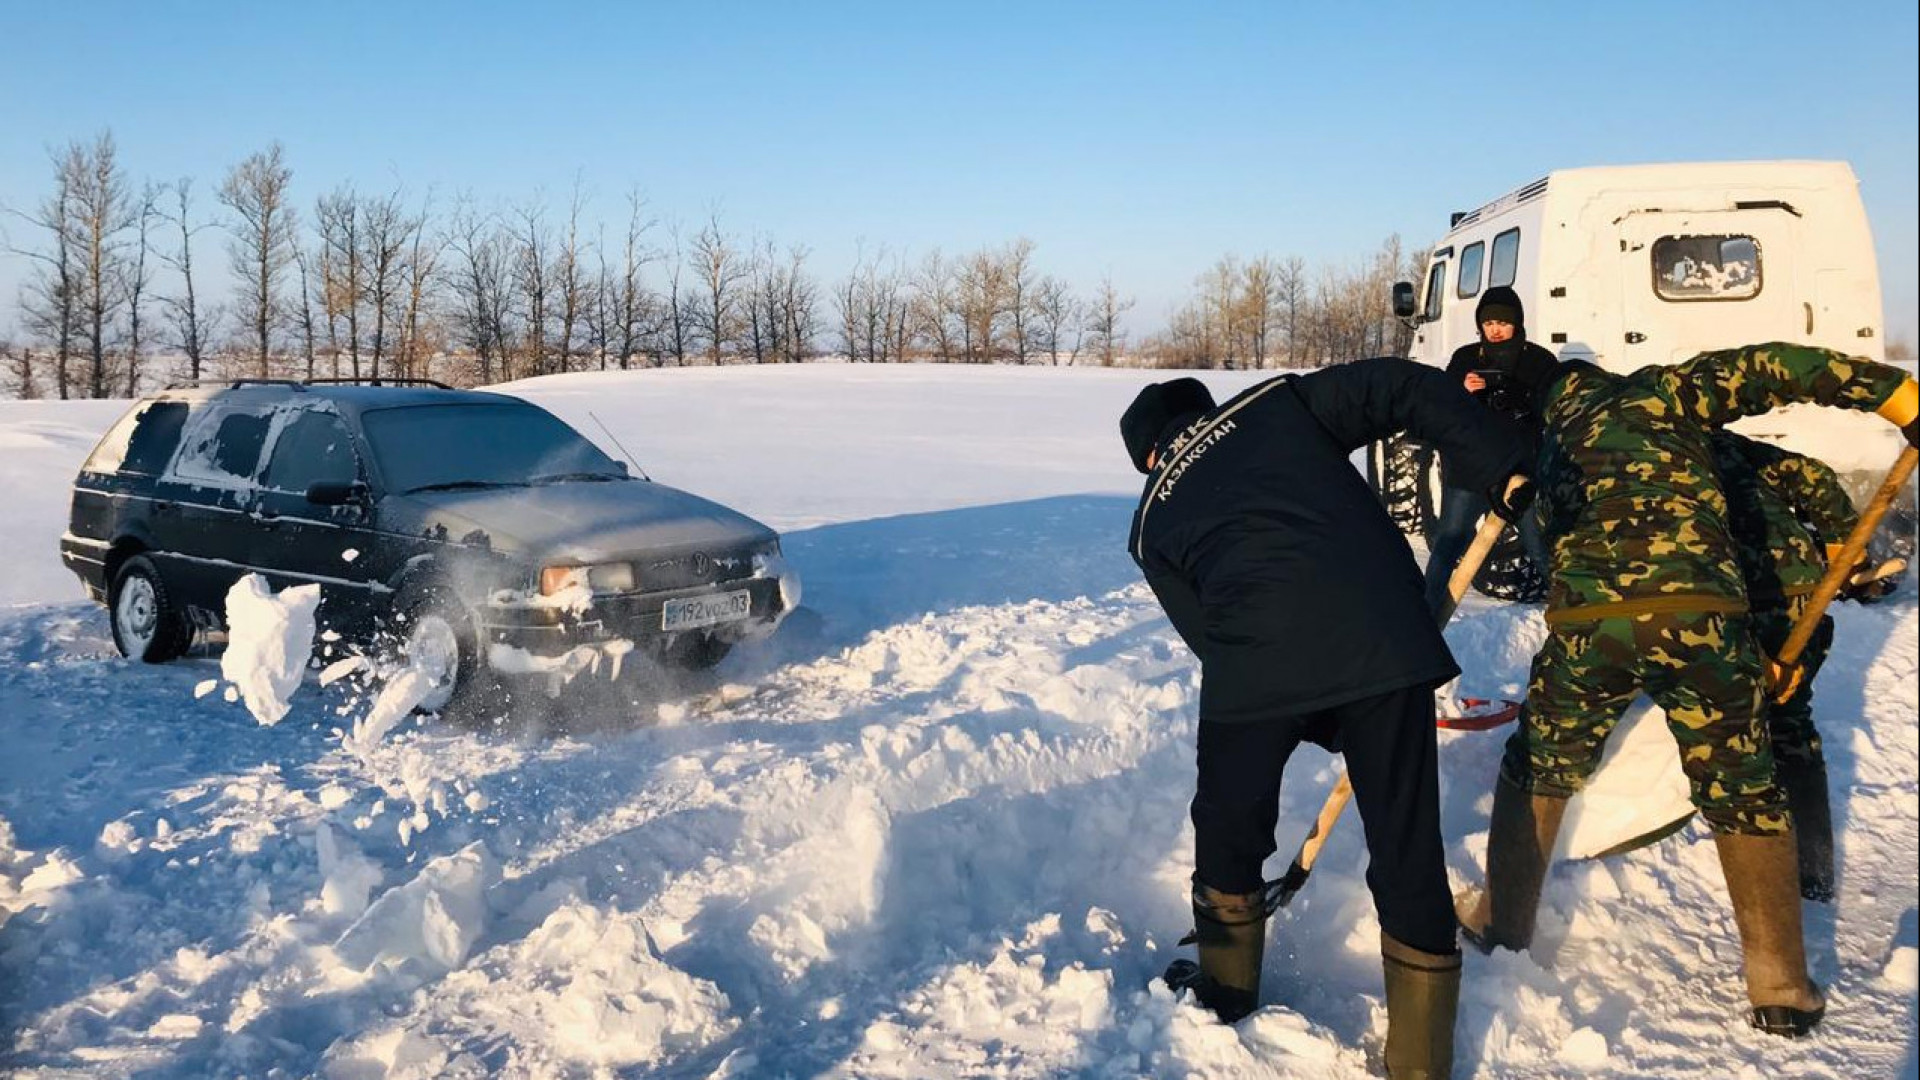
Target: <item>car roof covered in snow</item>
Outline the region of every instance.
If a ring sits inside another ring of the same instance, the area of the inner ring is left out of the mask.
[[[531,405],[522,398],[482,391],[464,390],[423,383],[396,384],[303,382],[291,380],[257,380],[237,379],[168,388],[153,397],[157,400],[259,402],[329,402],[341,413],[356,413],[399,406],[500,404]]]

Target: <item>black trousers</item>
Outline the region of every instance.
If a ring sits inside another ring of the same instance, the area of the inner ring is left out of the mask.
[[[1246,723],[1199,723],[1197,791],[1190,810],[1196,833],[1196,880],[1224,893],[1244,894],[1263,887],[1262,865],[1275,851],[1281,778],[1291,754],[1303,740],[1343,754],[1370,855],[1366,878],[1383,931],[1405,944],[1433,954],[1454,952],[1456,926],[1440,837],[1436,737],[1431,688],[1416,686],[1312,713]]]

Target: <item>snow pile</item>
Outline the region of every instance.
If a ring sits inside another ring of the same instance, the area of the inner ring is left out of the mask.
[[[1385,1028],[1377,934],[1358,819],[1336,826],[1307,888],[1271,922],[1261,1009],[1231,1028],[1155,983],[1186,929],[1198,672],[1123,549],[1138,485],[1111,423],[1150,372],[806,366],[570,375],[521,388],[584,426],[591,407],[667,482],[712,495],[783,529],[784,561],[807,580],[807,603],[768,641],[742,643],[717,670],[670,686],[629,655],[623,681],[648,693],[571,705],[556,732],[488,731],[407,719],[422,687],[368,659],[340,655],[266,727],[189,692],[218,670],[201,656],[154,667],[118,659],[103,615],[51,561],[74,465],[119,406],[0,402],[0,505],[0,538],[28,553],[0,582],[0,819],[0,906],[10,1074],[51,1076],[419,1078],[556,1077],[1364,1077],[1376,1071]],[[1920,960],[1920,614],[1910,582],[1888,604],[1836,606],[1836,639],[1815,702],[1833,772],[1840,901],[1806,907],[1810,960],[1833,1005],[1817,1036],[1791,1043],[1746,1030],[1737,940],[1711,840],[1697,820],[1663,842],[1614,859],[1558,862],[1546,878],[1534,953],[1466,956],[1456,1075],[1535,1079],[1913,1075]],[[1440,734],[1442,828],[1457,886],[1478,882],[1504,730]],[[1470,598],[1447,633],[1473,696],[1518,697],[1544,629],[1538,610]],[[1338,774],[1338,760],[1303,746],[1280,794],[1279,874]],[[1204,373],[1222,398],[1260,375]]]
[[[228,701],[237,693],[257,722],[266,727],[276,724],[290,711],[290,698],[300,684],[312,655],[320,593],[319,584],[292,586],[276,594],[259,574],[246,574],[231,587],[224,601],[229,641],[220,661],[222,675],[229,685]]]

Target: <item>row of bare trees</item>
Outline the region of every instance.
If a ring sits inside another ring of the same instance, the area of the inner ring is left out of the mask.
[[[1061,278],[1041,271],[1027,238],[961,255],[860,253],[851,271],[827,289],[809,272],[809,249],[730,235],[715,212],[695,229],[660,225],[634,190],[616,223],[593,215],[579,183],[560,214],[540,200],[491,209],[461,195],[443,207],[398,189],[371,193],[348,184],[319,196],[304,214],[292,196],[294,172],[277,142],[226,170],[211,209],[198,206],[194,180],[134,183],[109,133],[52,153],[54,191],[32,208],[0,207],[3,252],[32,266],[19,300],[19,341],[0,341],[0,380],[18,396],[124,396],[170,380],[221,377],[435,378],[468,385],[578,370],[692,364],[799,362],[832,354],[852,361],[1261,367],[1311,364],[1399,349],[1401,329],[1384,310],[1388,281],[1409,276],[1397,238],[1353,269],[1309,270],[1300,258],[1225,258],[1195,282],[1195,294],[1158,333],[1131,343],[1123,323],[1135,303],[1106,278],[1082,296]],[[214,235],[223,239],[227,273],[210,286],[201,254]]]

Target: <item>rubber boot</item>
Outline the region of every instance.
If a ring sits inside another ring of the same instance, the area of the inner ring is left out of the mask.
[[[1716,832],[1714,836],[1741,940],[1752,1025],[1764,1031],[1792,1038],[1806,1034],[1823,1019],[1825,1003],[1819,988],[1808,979],[1802,930],[1801,899],[1797,890],[1798,862],[1796,837],[1790,832],[1774,835],[1753,835]]]
[[[1451,1076],[1455,1022],[1460,988],[1462,958],[1458,951],[1438,955],[1413,948],[1383,933],[1382,948],[1388,1029],[1384,1058],[1390,1080],[1446,1080]]]
[[[1190,989],[1199,1002],[1231,1025],[1257,1008],[1268,911],[1264,890],[1246,894],[1225,894],[1197,882],[1193,886],[1192,905],[1195,924],[1194,938],[1200,959],[1196,969],[1190,962],[1175,961],[1164,978],[1175,989]]]
[[[1502,774],[1496,784],[1489,829],[1486,889],[1476,894],[1465,894],[1456,900],[1456,912],[1466,939],[1484,954],[1499,946],[1521,952],[1531,945],[1541,890],[1568,799],[1523,792]]]
[[[1834,845],[1827,770],[1823,759],[1781,756],[1776,756],[1776,780],[1785,791],[1797,838],[1800,894],[1807,900],[1829,903],[1833,900],[1835,888]]]

